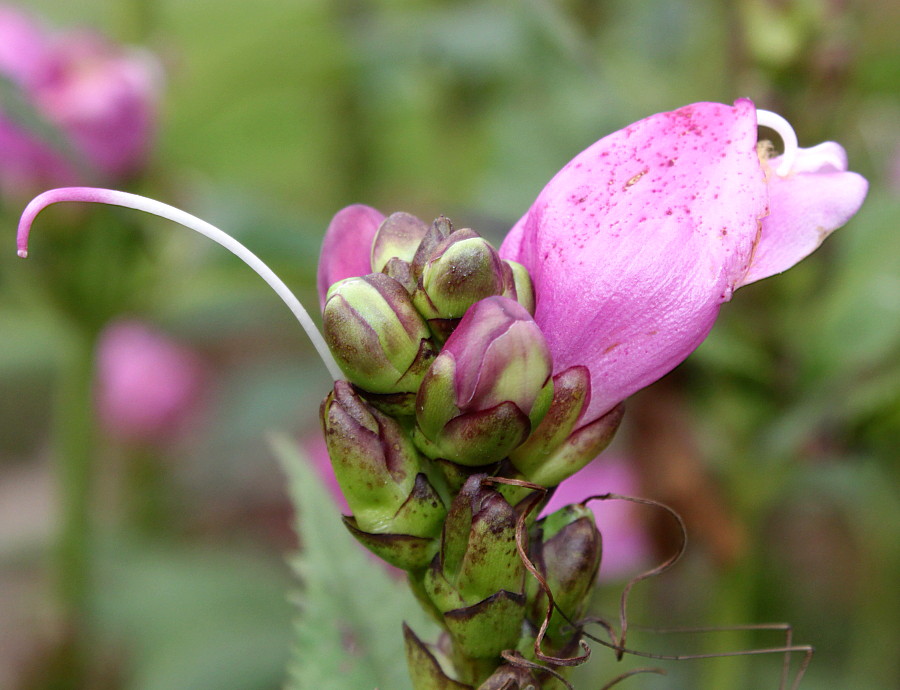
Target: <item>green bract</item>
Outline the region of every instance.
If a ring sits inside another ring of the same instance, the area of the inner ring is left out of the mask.
[[[437,551],[438,540],[446,513],[445,504],[428,475],[437,476],[420,455],[399,423],[366,403],[347,382],[337,381],[333,390],[321,405],[321,416],[326,442],[336,477],[353,515],[344,519],[348,528],[359,540],[385,560],[400,568],[420,568],[428,564]]]

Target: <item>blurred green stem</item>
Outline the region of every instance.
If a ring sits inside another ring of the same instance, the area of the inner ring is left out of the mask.
[[[711,616],[710,625],[725,627],[753,620],[753,615],[749,605],[752,598],[751,588],[754,582],[752,556],[748,555],[722,575],[717,593],[710,605]],[[709,667],[700,677],[700,690],[718,690],[722,688],[738,689],[746,686],[747,679],[753,677],[748,666],[751,656],[732,656],[719,659],[709,663]],[[707,633],[704,651],[710,654],[721,653],[752,648],[754,639],[752,630],[737,630],[720,633]]]
[[[61,363],[59,395],[57,401],[54,429],[57,447],[56,470],[60,511],[60,525],[55,562],[55,584],[65,626],[78,631],[88,610],[91,591],[91,554],[92,548],[90,506],[94,443],[94,427],[91,396],[94,362],[93,362],[95,334],[82,332],[74,334]]]

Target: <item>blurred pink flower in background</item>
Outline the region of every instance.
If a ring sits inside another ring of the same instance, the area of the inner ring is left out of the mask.
[[[598,578],[604,581],[628,579],[649,568],[652,553],[649,538],[638,512],[643,508],[633,503],[621,500],[593,501],[588,504],[595,515],[596,523],[602,536],[602,558]],[[639,495],[638,479],[629,462],[622,458],[601,455],[571,478],[562,482],[543,511],[544,516],[569,504],[578,503],[592,495],[614,493],[631,496]]]
[[[96,356],[96,405],[101,424],[110,435],[123,441],[151,443],[164,442],[182,427],[183,423],[197,407],[205,378],[202,362],[196,354],[143,323],[131,320],[111,323],[100,336]]]
[[[82,30],[59,33],[51,32],[20,10],[8,5],[0,5],[0,81],[4,87],[0,92],[0,191],[5,195],[25,195],[39,187],[73,183],[77,181],[79,157],[91,173],[102,181],[114,181],[137,173],[145,162],[154,133],[161,80],[159,64],[148,52],[117,46],[97,34]],[[63,141],[54,141],[51,133],[55,128]],[[34,112],[45,121],[35,123]]]

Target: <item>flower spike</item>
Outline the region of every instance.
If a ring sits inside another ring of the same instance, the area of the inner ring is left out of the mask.
[[[62,202],[78,202],[99,203],[140,210],[173,221],[199,233],[226,248],[254,270],[282,299],[300,323],[334,380],[340,380],[344,378],[322,337],[306,310],[282,280],[254,254],[242,244],[221,230],[207,222],[169,205],[134,194],[113,190],[88,187],[67,187],[47,191],[34,198],[24,210],[18,225],[17,239],[18,255],[25,259],[28,255],[28,238],[33,223],[37,215],[47,206]]]
[[[776,174],[780,177],[785,177],[791,173],[799,147],[797,135],[788,121],[781,116],[773,112],[757,108],[757,125],[771,129],[781,137],[784,149]]]

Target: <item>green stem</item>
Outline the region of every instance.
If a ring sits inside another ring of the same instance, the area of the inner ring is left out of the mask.
[[[57,448],[56,470],[59,496],[60,526],[54,564],[55,585],[64,623],[70,629],[76,631],[82,627],[88,609],[91,592],[91,559],[92,546],[90,518],[91,481],[94,449],[94,428],[91,396],[93,373],[94,337],[81,333],[72,340],[61,365],[60,385],[55,418],[55,429]]]
[[[709,624],[725,627],[743,623],[753,618],[750,608],[751,589],[753,583],[751,558],[747,557],[720,578],[718,591],[710,608],[715,618]],[[748,666],[752,657],[744,656],[721,657],[708,664],[701,676],[701,689],[739,688],[745,687],[746,679],[750,677]],[[715,633],[705,635],[704,653],[718,653],[751,648],[753,644],[753,633],[748,630],[723,631],[719,634]]]

